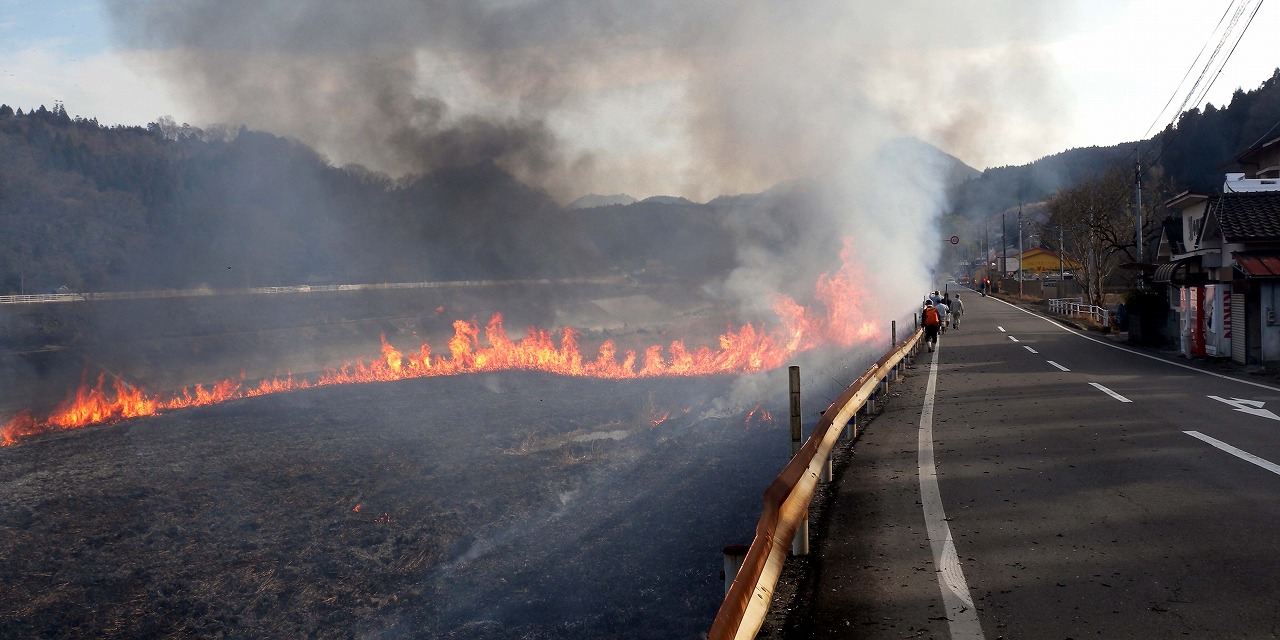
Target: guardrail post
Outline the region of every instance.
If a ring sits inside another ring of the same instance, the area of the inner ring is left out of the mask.
[[[800,371],[798,366],[789,366],[790,394],[790,405],[791,413],[790,420],[792,445],[791,450],[793,457],[799,452],[802,442],[802,425],[800,395]]]
[[[865,405],[868,417],[874,415],[876,411],[876,402],[878,391],[878,387],[872,391]]]
[[[804,556],[809,554],[809,515],[807,507],[805,513],[799,524],[795,536],[793,539],[791,556]]]
[[[856,410],[846,424],[842,436],[843,440],[850,441],[856,436],[857,424],[857,417],[858,413]]]
[[[723,548],[723,559],[724,563],[723,576],[725,595],[727,595],[737,574],[745,560],[749,550],[749,547],[745,545],[731,545]]]

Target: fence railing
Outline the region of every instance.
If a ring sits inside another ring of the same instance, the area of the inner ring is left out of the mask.
[[[785,560],[797,531],[804,520],[824,467],[845,426],[869,400],[876,389],[900,369],[917,348],[923,333],[918,330],[902,344],[885,355],[844,391],[823,413],[808,439],[764,493],[763,511],[752,544],[723,601],[708,635],[709,640],[754,638],[764,621]]]
[[[1050,309],[1051,313],[1079,317],[1086,317],[1099,325],[1106,326],[1110,325],[1110,311],[1106,308],[1094,305],[1084,304],[1083,298],[1058,298],[1049,300]]]

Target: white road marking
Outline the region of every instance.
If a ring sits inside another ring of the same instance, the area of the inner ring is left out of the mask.
[[[937,383],[937,367],[939,347],[932,356],[922,412],[918,440],[918,460],[922,508],[952,640],[984,640],[984,635],[956,551],[954,542],[944,510],[937,478],[932,434],[934,405]]]
[[[1013,336],[1008,336],[1008,338],[1012,341],[1016,343],[1020,341],[1015,337]]]
[[[1280,421],[1280,416],[1267,409],[1263,409],[1264,401],[1260,401],[1236,398],[1227,399],[1209,394],[1208,398],[1221,402],[1233,407],[1235,411],[1241,412],[1269,419]]]
[[[1280,476],[1280,466],[1267,460],[1247,452],[1221,441],[1208,436],[1196,431],[1184,431],[1184,433],[1209,444],[1214,447],[1269,471]]]
[[[1071,370],[1066,367],[1054,361],[1050,360],[1047,363],[1053,366],[1064,372],[1068,372]]]
[[[1106,387],[1098,383],[1091,382],[1090,385],[1098,389],[1117,400],[1124,403],[1130,403],[1132,401]]]
[[[1061,324],[1050,318],[993,297],[997,301],[1033,317],[1040,319],[1062,330],[1082,338],[1104,346],[1163,363],[1172,366],[1214,377],[1269,390],[1280,392],[1280,387],[1273,386],[1201,369],[1130,349],[1110,342],[1092,337]]]
[[[1002,332],[1006,332],[1006,329],[1003,327],[998,325],[997,328]]]
[[[1024,344],[1024,348],[1029,351],[1029,352],[1034,354],[1038,354],[1039,353],[1035,349],[1030,346],[1025,346]]]

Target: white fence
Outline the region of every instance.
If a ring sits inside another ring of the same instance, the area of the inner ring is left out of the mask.
[[[1102,326],[1110,326],[1110,311],[1103,307],[1092,305],[1084,304],[1083,298],[1058,298],[1049,300],[1050,310],[1054,314],[1087,318]]]

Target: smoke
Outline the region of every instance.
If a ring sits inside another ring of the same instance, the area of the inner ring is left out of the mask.
[[[401,0],[369,4],[327,0],[299,3],[282,0],[107,0],[117,38],[125,47],[145,49],[194,111],[211,122],[231,122],[298,138],[341,163],[354,162],[395,175],[488,159],[563,198],[585,192],[683,195],[695,199],[760,189],[831,166],[852,136],[867,148],[896,135],[917,135],[965,158],[1006,141],[998,124],[1009,114],[1040,115],[1053,98],[1047,65],[1032,44],[1047,24],[1061,22],[1061,8],[1004,0],[958,4],[920,0],[886,6],[843,2],[767,3],[559,0]]]
[[[1072,21],[1063,4],[992,0],[971,3],[913,0],[898,3],[786,2],[535,0],[393,0],[371,4],[324,0],[301,3],[284,0],[107,0],[117,37],[127,47],[147,50],[176,90],[207,120],[238,123],[300,139],[339,163],[357,163],[398,176],[488,161],[563,201],[587,192],[682,195],[698,201],[785,184],[763,200],[728,205],[740,265],[724,284],[735,299],[757,304],[771,293],[811,286],[815,275],[832,270],[841,237],[853,237],[868,293],[888,318],[920,301],[942,246],[937,222],[945,207],[946,158],[912,138],[940,145],[951,154],[985,161],[994,149],[1022,145],[1016,124],[1034,119],[1039,136],[1058,96],[1051,63],[1035,44]]]

